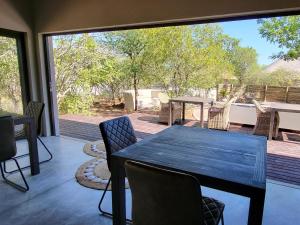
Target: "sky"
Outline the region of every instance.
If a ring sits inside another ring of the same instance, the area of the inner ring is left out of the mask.
[[[258,63],[261,65],[267,65],[271,64],[274,60],[270,58],[270,56],[281,51],[281,49],[274,44],[269,43],[266,39],[261,37],[258,30],[259,26],[256,19],[252,20],[245,20],[239,21],[225,22],[219,23],[223,29],[224,33],[225,33],[240,40],[241,46],[246,47],[252,47],[257,50],[258,56]]]

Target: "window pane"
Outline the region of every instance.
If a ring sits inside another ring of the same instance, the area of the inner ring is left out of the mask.
[[[3,37],[0,36],[0,114],[7,113],[12,113],[23,114],[22,95],[20,80],[19,67],[18,60],[16,39],[13,38]]]

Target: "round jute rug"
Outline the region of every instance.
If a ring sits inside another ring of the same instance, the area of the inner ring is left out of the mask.
[[[104,190],[107,184],[110,177],[110,171],[108,170],[107,163],[106,159],[100,158],[96,158],[87,162],[80,166],[75,175],[76,178],[78,183],[86,187],[95,189]],[[126,188],[128,188],[128,182],[126,178],[125,183]],[[110,184],[108,190],[111,190],[111,186]]]
[[[105,147],[103,141],[99,140],[100,141],[91,142],[84,145],[83,150],[85,153],[91,156],[101,158],[106,158],[106,152]]]

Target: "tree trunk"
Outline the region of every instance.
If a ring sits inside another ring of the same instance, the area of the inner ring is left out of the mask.
[[[135,105],[134,110],[137,111],[138,105],[138,99],[137,101],[138,94],[137,79],[135,74],[134,77],[134,94],[135,98],[134,96]]]

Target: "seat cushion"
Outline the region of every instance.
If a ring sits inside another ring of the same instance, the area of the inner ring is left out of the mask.
[[[204,224],[207,225],[217,225],[219,222],[225,206],[225,204],[212,198],[206,197],[203,196],[202,199],[203,204],[203,208]]]

